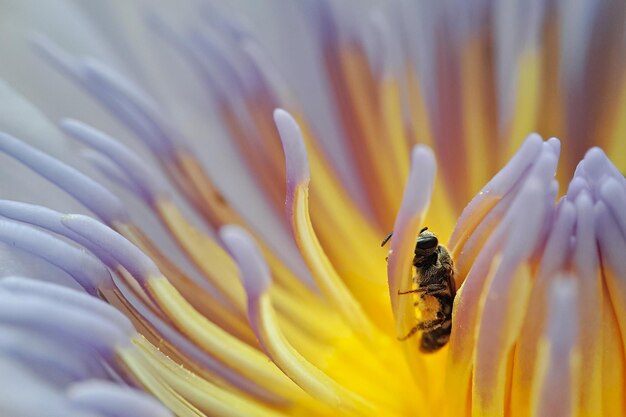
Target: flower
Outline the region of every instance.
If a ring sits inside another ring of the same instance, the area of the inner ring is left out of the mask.
[[[14,186],[27,173],[7,164],[6,189],[19,197],[0,201],[0,240],[9,248],[0,285],[0,409],[3,415],[99,416],[470,415],[624,415],[624,350],[626,254],[626,179],[597,144],[603,146],[624,170],[624,7],[613,2],[392,2],[384,6],[349,8],[331,0],[296,2],[293,10],[268,6],[248,16],[258,24],[263,9],[282,17],[279,42],[304,42],[328,81],[301,76],[287,82],[290,66],[273,58],[271,44],[260,40],[256,31],[207,4],[197,8],[200,21],[174,18],[174,5],[142,14],[141,25],[125,29],[150,34],[149,46],[122,30],[125,18],[147,10],[136,3],[77,6],[63,1],[46,11],[64,16],[50,28],[39,20],[49,6],[27,2],[8,3],[5,16],[33,18],[35,31],[9,28],[7,51],[22,51],[18,34],[27,32],[28,48],[49,77],[62,76],[42,85],[63,95],[36,96],[19,56],[0,73],[11,81],[0,84],[6,111],[1,122],[0,151],[46,179],[83,206],[71,206],[47,184],[40,192]],[[454,261],[454,301],[449,342],[432,353],[421,352],[424,335],[447,328],[448,306],[417,286],[416,238],[424,225],[439,238]],[[98,172],[75,159],[76,150],[60,139],[50,146],[42,136],[60,137],[47,118],[63,115],[59,127]],[[228,142],[213,146],[203,119],[212,113],[227,132]],[[166,75],[140,71],[142,58],[154,65],[146,51],[156,52]],[[73,52],[73,41],[84,42],[111,62]],[[285,39],[285,33],[303,28],[314,36]],[[228,145],[235,145],[243,166],[228,159]],[[257,187],[230,180],[244,171]],[[389,253],[378,243],[392,229]],[[216,169],[203,158],[217,148]],[[565,138],[543,140],[535,131]],[[198,92],[209,94],[208,111]],[[287,56],[310,56],[290,48]]]

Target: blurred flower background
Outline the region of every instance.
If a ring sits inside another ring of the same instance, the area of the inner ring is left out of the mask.
[[[626,333],[626,130],[626,7],[621,0],[385,1],[341,0],[187,1],[113,1],[105,2],[6,0],[0,4],[0,206],[0,414],[8,416],[279,416],[283,415],[626,416],[624,344]],[[411,264],[417,232],[426,225],[446,244],[455,262],[456,295],[450,343],[434,354],[419,352],[420,334],[400,342],[421,317],[413,296],[397,295],[413,286]],[[392,229],[391,252],[379,243]]]

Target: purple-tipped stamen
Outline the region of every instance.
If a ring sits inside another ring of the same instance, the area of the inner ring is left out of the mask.
[[[107,189],[81,172],[50,156],[5,133],[0,133],[0,150],[18,160],[65,191],[107,223],[111,223],[115,221],[123,221],[128,219],[128,215],[121,201]]]
[[[105,251],[130,273],[141,285],[145,285],[146,280],[152,277],[156,277],[162,275],[154,262],[145,254],[128,240],[117,232],[100,222],[87,216],[79,215],[66,215],[61,220],[64,225],[71,230]]]
[[[37,256],[58,267],[67,273],[89,292],[95,295],[99,287],[111,281],[110,274],[107,268],[96,258],[90,254],[36,228],[12,221],[0,220],[0,241]]]
[[[167,195],[164,187],[155,180],[156,174],[149,169],[145,163],[132,151],[127,147],[107,134],[79,121],[71,119],[64,119],[61,124],[61,128],[67,133],[84,144],[105,155],[118,166],[121,171],[125,174],[127,179],[133,184],[135,189],[140,191],[142,196],[147,203],[153,203],[157,197]]]

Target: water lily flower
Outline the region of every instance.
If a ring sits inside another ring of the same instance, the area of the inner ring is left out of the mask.
[[[0,5],[0,155],[0,415],[13,417],[238,416],[626,416],[626,178],[626,8],[620,1],[395,1],[375,4],[329,0],[232,5],[125,2],[13,1]],[[389,248],[379,245],[390,231]],[[425,284],[425,273],[440,280]]]

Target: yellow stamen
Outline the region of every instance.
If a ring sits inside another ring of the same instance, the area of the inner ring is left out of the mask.
[[[223,305],[221,300],[215,300],[203,289],[194,282],[177,266],[170,261],[167,255],[163,254],[148,237],[133,225],[117,224],[116,229],[153,259],[163,273],[183,296],[201,313],[227,331],[250,345],[255,345],[256,341],[245,319],[245,305],[241,306],[239,313],[232,305],[228,306]],[[133,286],[137,286],[134,279],[127,277],[126,282]],[[145,300],[146,296],[142,290],[136,294]],[[236,269],[233,265],[232,277],[236,275]],[[236,278],[232,279],[233,284],[238,285]],[[121,271],[122,276],[127,272]]]
[[[147,286],[162,308],[180,330],[207,352],[237,372],[273,392],[286,398],[301,398],[303,394],[259,351],[240,341],[221,329],[196,311],[165,278],[166,277],[149,277]]]
[[[207,416],[173,390],[172,387],[159,378],[155,373],[148,368],[140,354],[134,349],[127,349],[117,351],[117,353],[124,365],[129,369],[131,373],[146,390],[150,392],[163,403],[169,409],[176,415],[180,417],[205,417]]]
[[[245,221],[228,205],[216,188],[207,177],[197,160],[192,155],[182,154],[178,156],[182,166],[193,184],[203,190],[201,195],[204,200],[203,208],[200,212],[204,212],[207,219],[214,227],[218,228],[226,224],[236,224],[245,225]],[[315,298],[308,288],[305,287],[302,283],[283,263],[266,244],[262,244],[262,250],[272,270],[275,281],[280,285],[296,296],[312,304],[316,302]],[[260,242],[265,242],[261,238]]]
[[[263,293],[251,305],[250,317],[253,325],[257,330],[257,334],[266,352],[283,371],[287,375],[307,392],[315,398],[339,412],[348,415],[358,415],[362,414],[369,415],[374,411],[373,406],[355,394],[345,389],[342,385],[338,384],[324,373],[307,361],[287,342],[276,323],[273,309],[268,295]]]
[[[278,417],[285,414],[273,410],[244,396],[239,392],[231,392],[215,385],[201,378],[172,361],[141,336],[137,336],[133,341],[143,354],[143,360],[147,368],[182,397],[203,412],[211,416],[235,417],[240,416]]]
[[[411,171],[402,204],[394,226],[394,235],[392,239],[388,265],[389,291],[394,317],[396,322],[395,335],[400,338],[405,337],[417,322],[416,312],[413,297],[399,295],[398,291],[405,291],[412,288],[412,264],[416,235],[422,226],[424,217],[428,208],[435,172],[435,165],[434,156],[431,151],[424,147],[417,146],[412,153]],[[419,352],[420,337],[412,337],[402,343],[402,348],[415,380],[418,381],[426,375],[431,376],[426,367],[427,360]],[[422,390],[418,395],[427,395],[426,391],[433,387],[436,391],[442,386],[433,381],[433,384],[421,385]],[[430,359],[437,360],[434,356]]]
[[[372,223],[366,220],[354,203],[347,196],[346,192],[337,181],[337,175],[332,172],[306,125],[301,118],[295,117],[301,129],[308,153],[311,166],[311,175],[314,180],[314,186],[310,191],[310,208],[312,221],[327,254],[333,263],[341,268],[341,275],[354,273],[354,265],[358,264],[358,270],[363,271],[366,278],[384,276],[384,253],[378,246],[381,235],[387,232],[373,227]],[[364,285],[360,279],[358,282],[346,282],[350,289],[354,292]]]
[[[213,240],[190,225],[179,210],[170,200],[161,199],[156,205],[165,223],[184,249],[196,262],[205,276],[235,308],[231,312],[219,307],[218,302],[205,298],[203,303],[195,308],[207,309],[212,319],[225,326],[227,330],[253,345],[255,341],[249,338],[251,333],[246,322],[241,320],[246,314],[245,296],[237,277],[237,267],[223,249]],[[318,302],[307,291],[306,296],[301,297],[275,285],[272,290],[272,296],[284,320],[291,320],[295,325],[290,327],[298,332],[290,332],[290,336],[299,339],[296,335],[301,329],[322,339],[333,336],[339,329],[337,320]],[[144,249],[149,249],[145,244],[145,239],[141,239],[134,228],[119,224],[117,229],[134,242]],[[301,302],[308,302],[309,309],[306,311],[301,308]],[[319,318],[326,317],[322,325]],[[317,319],[311,318],[312,311]],[[153,257],[158,262],[161,257]],[[201,296],[196,293],[192,298]],[[148,250],[149,255],[154,253]]]
[[[370,340],[374,340],[375,331],[360,305],[356,301],[326,256],[313,229],[309,215],[308,204],[308,187],[303,183],[294,188],[292,227],[298,246],[316,282],[324,294],[353,330]],[[380,297],[379,303],[386,304],[384,297]],[[382,307],[372,311],[385,311]]]
[[[230,258],[225,252],[214,240],[203,234],[190,224],[176,206],[170,200],[162,199],[155,203],[160,215],[174,237],[207,279],[219,290],[221,295],[236,308],[237,312],[245,313],[245,295],[242,288],[237,281],[231,279],[237,275],[236,267]]]

